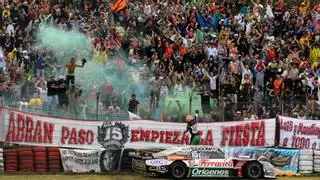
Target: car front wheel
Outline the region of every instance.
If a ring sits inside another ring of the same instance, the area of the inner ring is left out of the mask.
[[[170,173],[172,176],[172,178],[177,179],[182,179],[186,177],[187,173],[187,168],[185,164],[183,162],[177,161],[178,162],[174,162],[171,166],[170,169]]]
[[[246,167],[245,170],[244,174],[246,178],[253,179],[257,179],[262,177],[263,173],[263,169],[260,163],[256,162],[249,162]]]

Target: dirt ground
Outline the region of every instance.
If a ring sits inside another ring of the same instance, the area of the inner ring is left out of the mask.
[[[160,178],[149,177],[137,175],[0,175],[0,180],[110,180],[140,180],[145,179],[143,180],[154,179],[158,179]],[[314,177],[278,177],[277,180],[318,180],[320,179],[319,175]]]

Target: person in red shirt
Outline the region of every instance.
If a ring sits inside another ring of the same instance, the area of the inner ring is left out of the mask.
[[[284,88],[284,82],[280,75],[277,75],[275,80],[274,83],[274,95],[277,96],[281,96],[283,94]]]
[[[268,62],[272,62],[276,57],[276,52],[274,47],[272,47],[268,49],[267,52],[267,58]]]
[[[165,50],[165,56],[167,59],[171,59],[173,55],[174,51],[173,50],[173,46],[175,45],[170,45],[167,43]]]
[[[134,93],[133,95],[132,93],[131,98],[128,105],[129,107],[128,106],[128,111],[133,112],[131,113],[137,114],[138,112],[138,105],[141,103],[136,99],[136,95]]]

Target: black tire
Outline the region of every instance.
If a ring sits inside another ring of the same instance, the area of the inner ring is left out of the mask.
[[[261,164],[257,162],[250,162],[246,165],[244,173],[245,178],[252,179],[257,179],[263,177],[263,168]]]
[[[170,166],[170,170],[169,172],[172,178],[175,179],[182,179],[186,177],[188,172],[186,165],[182,162],[181,161],[177,161],[175,162]]]

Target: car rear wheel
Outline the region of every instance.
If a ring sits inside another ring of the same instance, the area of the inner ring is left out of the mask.
[[[183,162],[178,161],[176,162],[175,162],[171,165],[170,169],[170,173],[172,177],[172,178],[177,179],[182,179],[186,177],[187,173],[187,168],[185,164]]]
[[[257,179],[262,177],[263,175],[263,169],[260,163],[256,162],[249,162],[246,166],[244,174],[246,178],[253,179]]]

